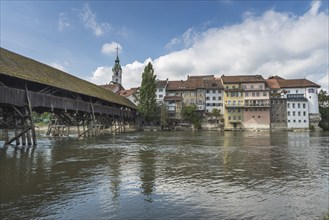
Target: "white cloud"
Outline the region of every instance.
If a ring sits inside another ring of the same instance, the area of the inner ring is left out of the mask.
[[[157,78],[173,80],[186,79],[187,75],[213,74],[219,76],[223,74],[229,75],[254,74],[262,74],[265,78],[271,75],[280,75],[288,79],[299,78],[306,78],[314,82],[319,84],[324,88],[328,88],[328,19],[328,12],[319,12],[320,2],[315,1],[310,5],[310,10],[303,15],[297,16],[290,13],[277,12],[273,10],[269,10],[258,16],[246,13],[243,18],[242,22],[237,24],[218,28],[209,29],[203,32],[197,32],[193,29],[188,29],[181,37],[173,38],[167,46],[172,46],[177,43],[181,43],[185,42],[186,45],[192,45],[181,50],[172,52],[166,55],[153,59],[153,64]],[[123,82],[125,88],[140,85],[142,73],[147,61],[142,62],[136,61],[123,67]]]
[[[91,29],[97,37],[102,35],[107,31],[111,29],[111,25],[108,23],[103,23],[99,24],[96,19],[96,14],[90,9],[89,4],[86,3],[81,11],[80,10],[79,16],[82,21],[87,29]]]
[[[112,43],[107,43],[103,44],[102,49],[101,51],[103,52],[101,53],[108,54],[116,53],[118,47],[119,50],[122,50],[122,46],[119,43],[115,42],[110,42]]]
[[[321,4],[320,0],[314,0],[311,4],[311,8],[309,12],[311,15],[315,15],[317,14],[319,9],[321,5]]]
[[[98,85],[109,84],[111,82],[112,78],[112,67],[104,66],[106,67],[99,67],[92,73],[92,77],[89,80],[94,83]]]
[[[67,68],[69,64],[66,62],[62,63],[64,64],[60,64],[57,62],[51,62],[49,65],[64,72],[68,72],[68,69]]]
[[[68,17],[66,13],[63,12],[59,14],[58,25],[59,32],[60,31],[62,31],[67,28],[71,26],[71,23],[70,25]]]

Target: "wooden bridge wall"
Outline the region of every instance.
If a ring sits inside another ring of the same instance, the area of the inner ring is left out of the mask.
[[[92,109],[93,107],[94,114],[116,116],[127,118],[134,118],[136,112],[130,110],[114,108],[112,107],[100,105],[72,99],[45,94],[29,91],[28,90],[26,95],[26,90],[17,89],[8,87],[4,87],[0,86],[0,103],[18,106],[26,106],[26,96],[28,94],[33,109],[34,108],[46,108],[49,112],[57,110],[64,110],[74,112],[81,112],[92,113]]]

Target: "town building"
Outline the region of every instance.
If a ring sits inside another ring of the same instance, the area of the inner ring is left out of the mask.
[[[166,95],[166,90],[168,82],[168,78],[167,80],[157,80],[156,83],[156,100],[157,106],[161,106],[164,100],[164,98]]]
[[[243,129],[243,118],[244,100],[242,86],[241,87],[241,82],[239,82],[237,77],[230,76],[226,76],[222,75],[221,79],[224,89],[224,129],[226,130],[230,130]]]
[[[226,130],[243,129],[270,129],[270,109],[269,90],[266,86],[266,82],[264,78],[260,75],[250,75],[228,76],[223,75],[221,78],[223,83],[225,92],[224,95],[224,102],[225,106],[224,115],[224,127]]]
[[[321,119],[319,112],[318,103],[318,99],[317,90],[320,86],[306,79],[291,79],[287,80],[277,76],[273,76],[267,80],[267,84],[270,86],[271,90],[272,103],[274,104],[278,98],[286,100],[287,104],[287,128],[290,129],[301,128],[308,129],[310,124],[316,127]],[[274,112],[274,108],[271,109],[274,114],[279,114]]]
[[[204,86],[206,99],[205,102],[206,108],[206,112],[210,112],[210,114],[213,110],[214,109],[219,109],[221,114],[223,114],[224,110],[223,101],[223,86],[221,81],[220,78],[215,78],[211,79],[208,79],[204,80]]]

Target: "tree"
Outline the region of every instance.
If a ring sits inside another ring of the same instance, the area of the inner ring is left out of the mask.
[[[321,115],[321,120],[319,123],[319,127],[323,129],[324,130],[329,130],[329,95],[327,95],[327,92],[321,89],[318,95],[319,105],[319,111]]]
[[[165,103],[164,102],[161,106],[160,113],[160,122],[162,127],[167,127],[168,125],[168,115],[167,108]]]
[[[327,95],[327,91],[325,91],[321,89],[318,95],[318,100],[320,108],[321,107],[329,107],[329,95]]]
[[[195,105],[191,105],[187,106],[183,106],[182,111],[181,113],[184,120],[186,120],[194,125],[196,129],[201,129],[201,117],[198,113],[197,110],[197,106]]]
[[[155,119],[156,115],[156,75],[154,75],[154,70],[152,64],[149,62],[147,66],[144,68],[144,72],[142,74],[142,81],[140,91],[140,99],[138,107],[138,111],[144,119],[145,121],[149,122],[154,119]]]

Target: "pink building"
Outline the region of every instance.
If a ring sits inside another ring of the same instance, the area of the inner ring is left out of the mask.
[[[239,79],[241,83],[244,94],[244,102],[243,121],[243,125],[245,129],[270,129],[270,90],[266,86],[266,82],[264,78],[260,75],[252,75],[250,76],[240,76]]]

